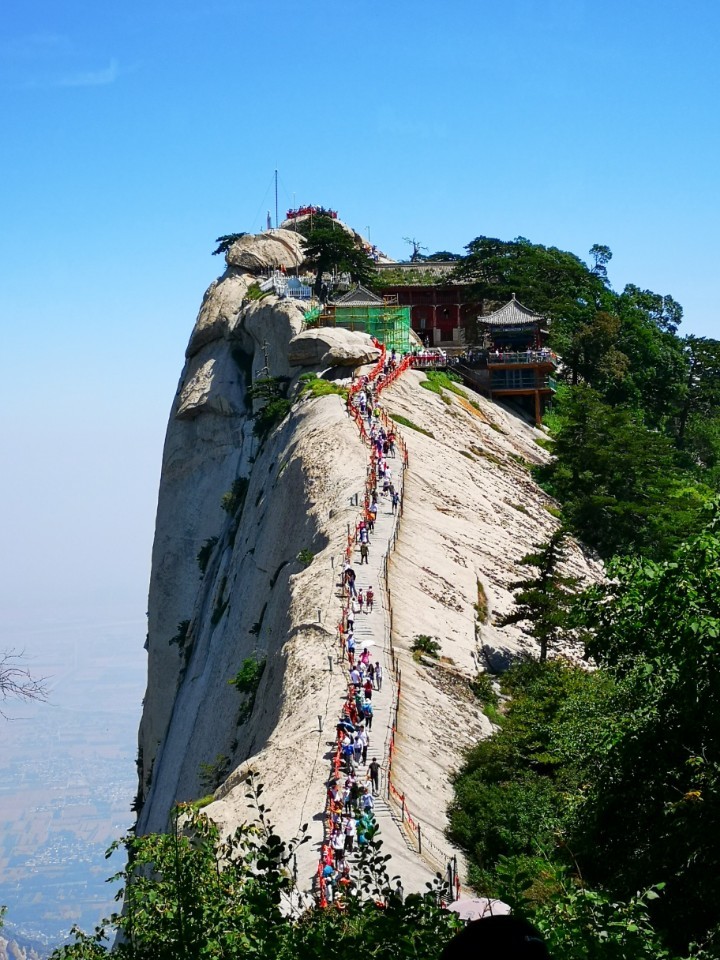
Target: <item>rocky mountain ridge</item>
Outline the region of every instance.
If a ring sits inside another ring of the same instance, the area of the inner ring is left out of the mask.
[[[162,469],[148,609],[148,685],[139,737],[138,832],[166,830],[172,805],[218,790],[208,812],[227,829],[247,818],[244,777],[249,768],[258,772],[279,829],[288,837],[307,821],[312,835],[298,863],[299,885],[309,890],[317,858],[327,777],[327,729],[333,727],[347,678],[327,665],[337,652],[337,571],[367,471],[366,451],[339,395],[296,397],[299,373],[310,368],[341,376],[378,356],[367,337],[355,334],[303,332],[303,304],[270,296],[252,303],[245,296],[258,271],[301,254],[282,230],[253,238],[242,238],[227,251],[227,271],[207,290],[189,344],[168,427]],[[425,391],[423,373],[409,371],[384,395],[385,408],[411,425],[401,427],[410,455],[399,536],[387,568],[394,640],[404,678],[393,773],[432,843],[442,848],[449,777],[467,743],[491,729],[468,688],[477,671],[533,646],[518,628],[496,629],[491,616],[508,610],[517,560],[557,526],[548,498],[529,477],[528,466],[548,456],[535,442],[541,434],[514,414],[477,396]],[[248,388],[266,364],[270,375],[286,379],[293,408],[263,442],[256,436]],[[229,682],[248,660],[265,663],[252,704]],[[443,658],[435,668],[413,658],[410,648],[418,633],[439,637]],[[599,577],[599,569],[575,547],[570,565],[583,578]],[[399,850],[396,868],[414,870],[419,859],[412,850]],[[196,558],[205,549],[203,572]],[[487,613],[477,612],[484,595]]]

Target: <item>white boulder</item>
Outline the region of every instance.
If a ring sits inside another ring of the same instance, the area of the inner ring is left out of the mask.
[[[291,365],[313,367],[354,366],[376,362],[380,355],[380,350],[374,345],[370,336],[364,333],[350,331],[340,328],[322,327],[304,331],[293,337],[288,346],[288,360]]]

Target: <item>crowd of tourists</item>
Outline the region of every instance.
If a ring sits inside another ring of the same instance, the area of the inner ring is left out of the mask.
[[[375,803],[380,791],[381,762],[371,748],[373,716],[378,697],[382,694],[384,673],[380,655],[371,653],[372,640],[361,646],[356,639],[356,617],[373,617],[376,597],[373,584],[360,582],[355,560],[359,569],[369,563],[369,551],[381,502],[387,514],[395,514],[401,500],[390,461],[397,462],[397,436],[391,423],[377,405],[378,394],[408,365],[398,360],[393,350],[389,357],[385,351],[370,374],[360,379],[351,390],[348,406],[370,448],[370,464],[362,513],[348,542],[341,574],[342,616],[338,626],[339,641],[342,645],[343,667],[347,672],[347,691],[336,726],[336,738],[330,778],[327,785],[325,841],[322,846],[318,872],[320,905],[342,904],[342,895],[352,889],[356,882],[352,871],[354,858],[372,839],[377,829]]]

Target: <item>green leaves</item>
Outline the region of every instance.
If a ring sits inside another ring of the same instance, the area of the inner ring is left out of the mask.
[[[295,884],[295,854],[300,845],[308,840],[306,824],[297,837],[286,843],[274,829],[262,800],[263,786],[251,775],[248,780],[248,795],[255,822],[243,824],[223,840],[211,820],[181,804],[166,835],[128,836],[117,842],[128,851],[128,863],[123,872],[125,891],[124,911],[103,921],[92,935],[74,929],[75,942],[54,952],[52,960],[100,960],[109,956],[108,948],[117,930],[120,934],[112,955],[120,960],[313,960],[339,954],[371,956],[377,960],[408,960],[436,956],[460,925],[455,915],[441,908],[441,899],[450,895],[439,876],[424,895],[410,894],[402,901],[388,872],[389,855],[383,853],[376,829],[354,870],[355,886],[344,897],[344,909],[300,909]]]
[[[680,471],[671,442],[661,434],[646,427],[637,413],[607,405],[596,391],[581,386],[563,391],[552,461],[536,471],[537,477],[550,493],[562,502],[564,519],[570,529],[583,540],[597,549],[603,557],[631,551],[655,558],[667,557],[684,538],[698,531],[702,522],[701,513],[709,492]]]
[[[550,648],[567,635],[574,625],[571,616],[577,579],[560,573],[560,564],[567,560],[564,542],[568,532],[560,527],[546,543],[536,545],[534,549],[520,560],[521,565],[535,567],[538,571],[536,575],[511,584],[511,589],[516,592],[514,610],[497,620],[497,626],[501,627],[526,621],[540,646],[540,660],[545,662]]]

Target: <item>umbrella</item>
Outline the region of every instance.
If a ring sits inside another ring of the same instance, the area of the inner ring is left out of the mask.
[[[501,900],[480,897],[476,898],[460,898],[449,905],[448,909],[456,912],[461,919],[472,921],[495,915],[506,915],[511,913],[511,907]]]

